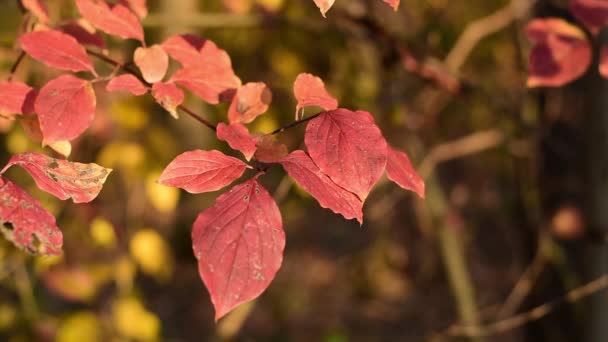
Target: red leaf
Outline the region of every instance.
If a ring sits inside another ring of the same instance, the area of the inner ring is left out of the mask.
[[[363,203],[356,195],[335,184],[328,176],[324,174],[306,153],[300,150],[295,150],[280,162],[286,171],[302,188],[308,192],[318,201],[321,206],[341,215],[347,219],[351,219],[356,218],[362,225],[363,216],[362,209]]]
[[[63,140],[72,140],[78,136],[89,127],[95,114],[96,102],[95,94],[92,86],[90,82],[78,78],[71,75],[62,75],[43,86],[36,100],[35,106],[35,110],[39,117],[41,129],[44,137],[43,142],[44,145]]]
[[[261,136],[256,144],[256,150],[254,156],[255,159],[261,162],[268,163],[274,163],[278,162],[288,155],[288,149],[286,145],[277,141],[276,137],[267,135],[265,136]]]
[[[177,112],[176,110],[179,105],[181,105],[184,100],[184,94],[182,90],[178,88],[175,84],[167,82],[167,83],[159,82],[153,84],[152,89],[152,94],[156,101],[171,114],[174,118],[178,118]]]
[[[604,45],[601,47],[600,54],[599,71],[602,76],[606,78],[608,78],[608,45]]]
[[[389,145],[388,150],[386,169],[387,175],[389,179],[397,184],[404,189],[413,191],[418,194],[420,198],[425,198],[425,184],[412,165],[407,155],[403,152],[395,150]]]
[[[137,16],[141,18],[145,18],[147,16],[148,12],[146,1],[147,0],[120,0],[120,2],[124,4],[124,5],[132,10]]]
[[[265,83],[261,82],[257,82],[253,83],[248,83],[239,88],[232,100],[228,114],[229,121],[232,123],[242,123],[246,124],[251,122],[258,116],[266,112],[272,100],[272,93]]]
[[[604,0],[570,0],[570,9],[573,15],[584,24],[595,34],[597,34],[601,28],[608,25],[608,2]]]
[[[27,108],[29,103],[28,98],[35,97],[35,90],[23,83],[11,81],[0,81],[0,116],[8,117],[10,118],[17,114],[28,114],[28,111],[32,110]]]
[[[124,74],[119,76],[118,76],[111,79],[106,86],[106,90],[109,92],[122,91],[127,91],[136,96],[139,96],[147,93],[148,89],[138,78],[133,75],[129,74]]]
[[[124,6],[119,3],[112,8],[103,1],[85,0],[76,0],[76,4],[81,15],[95,27],[100,30],[108,34],[117,36],[126,39],[131,38],[144,42],[144,37],[143,29],[137,17]]]
[[[323,17],[325,17],[327,12],[333,5],[335,1],[336,0],[313,0],[322,13]]]
[[[181,188],[191,193],[201,193],[219,190],[224,187],[230,184],[241,176],[247,167],[245,163],[238,159],[226,155],[216,150],[210,151],[196,150],[185,152],[178,156],[165,168],[158,181],[161,184]]]
[[[317,106],[327,110],[332,110],[338,108],[338,101],[328,93],[323,82],[320,78],[308,73],[301,73],[296,79],[294,83],[293,90],[298,103],[297,102],[296,112],[298,112],[301,108],[309,106]]]
[[[174,59],[178,61],[185,67],[203,65],[208,62],[204,59],[211,59],[225,68],[232,68],[230,57],[226,51],[217,47],[213,41],[202,38],[192,34],[186,34],[182,35],[176,35],[169,38],[162,44],[163,49]]]
[[[56,225],[54,217],[42,207],[38,200],[32,197],[16,185],[3,177],[0,177],[0,220],[2,224],[0,228],[7,239],[11,240],[16,246],[23,248],[28,252],[36,254],[57,255],[61,254],[61,250],[63,241],[62,233]],[[5,227],[6,222],[12,224],[12,229]]]
[[[13,165],[18,165],[27,171],[32,177],[40,189],[49,193],[62,200],[72,198],[74,203],[84,203],[92,201],[98,195],[102,188],[103,184],[112,170],[105,168],[93,163],[85,164],[59,159],[52,158],[41,154],[29,152],[13,156],[2,171],[2,174],[8,168]]]
[[[590,45],[583,31],[561,19],[550,18],[546,19],[537,19],[530,22],[525,29],[528,37],[534,44],[529,59],[529,75],[527,83],[528,87],[547,86],[559,87],[582,76],[591,62],[592,54]]]
[[[167,71],[169,59],[167,54],[160,45],[153,45],[147,48],[143,47],[139,47],[135,50],[134,57],[134,61],[142,73],[143,78],[150,83],[154,83],[162,80]]]
[[[80,44],[98,47],[98,48],[102,49],[106,49],[106,44],[103,37],[100,33],[96,32],[92,29],[91,31],[81,25],[77,22],[73,21],[61,25],[58,29],[76,39]]]
[[[91,60],[84,49],[74,37],[59,31],[51,30],[46,31],[37,31],[24,34],[19,40],[22,48],[32,57],[50,66],[65,70],[76,71],[89,71],[96,74]]]
[[[210,294],[215,310],[215,316],[217,320],[239,305],[256,298],[268,287],[282,263],[285,239],[280,212],[272,197],[255,178],[234,187],[228,192],[220,196],[213,205],[198,216],[193,226],[192,237],[194,254],[198,260],[199,273]]]
[[[321,170],[326,174],[338,185],[358,195],[363,202],[380,177],[386,165],[387,153],[387,144],[378,127],[371,121],[367,113],[361,111],[355,112],[344,109],[336,109],[322,114],[308,123],[305,135],[305,142],[311,157]]]
[[[48,10],[46,4],[41,0],[21,0],[21,3],[25,9],[32,13],[36,17],[37,17],[40,23],[46,24],[49,20]]]
[[[233,124],[227,125],[223,123],[218,123],[216,134],[219,140],[227,142],[230,147],[243,153],[247,161],[250,160],[257,148],[256,145],[260,138],[252,135],[251,135],[246,127],[241,124]]]
[[[400,0],[384,0],[384,2],[390,5],[395,11],[397,10],[399,6]]]

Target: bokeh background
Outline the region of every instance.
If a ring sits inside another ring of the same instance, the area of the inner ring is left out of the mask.
[[[106,93],[97,83],[98,108],[93,126],[73,144],[72,161],[93,162],[114,169],[98,199],[83,206],[55,199],[37,189],[25,172],[13,168],[7,174],[54,213],[64,234],[64,254],[57,258],[29,256],[0,238],[0,340],[13,341],[424,341],[434,340],[551,341],[606,341],[606,297],[601,294],[556,306],[547,316],[512,327],[499,327],[486,338],[461,337],[455,323],[478,326],[506,318],[557,298],[604,272],[607,183],[605,85],[593,67],[585,77],[561,89],[529,90],[525,87],[528,45],[522,29],[531,17],[553,15],[571,20],[566,1],[438,0],[404,0],[396,13],[380,0],[338,0],[325,20],[311,0],[149,0],[150,15],[143,21],[149,45],[179,33],[194,33],[213,40],[230,54],[235,70],[244,82],[263,81],[274,91],[271,109],[253,123],[253,132],[269,132],[292,121],[295,108],[291,85],[301,71],[319,75],[343,107],[371,111],[390,143],[406,152],[427,182],[426,201],[382,179],[366,201],[364,226],[335,215],[290,182],[280,168],[273,168],[262,180],[280,205],[287,237],[284,264],[268,290],[257,301],[240,308],[215,325],[210,299],[199,277],[191,248],[190,229],[195,217],[212,203],[219,193],[193,195],[154,183],[161,171],[176,155],[191,149],[217,149],[238,157],[208,129],[185,115],[176,121],[149,98]],[[15,47],[22,16],[16,1],[0,1],[0,77],[5,79],[19,52]],[[43,151],[40,145],[30,140],[19,123],[1,121],[0,161],[25,151]],[[40,87],[58,73],[26,57],[14,78]],[[210,106],[189,95],[187,105],[213,122],[226,121],[227,105]],[[58,21],[78,15],[71,0],[48,0],[51,17]],[[135,44],[110,38],[108,52],[115,59],[130,61]],[[303,126],[278,136],[293,150],[302,144]],[[98,70],[109,74],[112,69],[99,63]]]

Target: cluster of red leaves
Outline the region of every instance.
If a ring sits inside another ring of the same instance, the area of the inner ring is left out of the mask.
[[[602,0],[570,0],[570,9],[576,19],[589,31],[588,35],[580,28],[562,19],[556,18],[542,18],[531,21],[526,28],[526,34],[533,43],[533,47],[529,57],[529,75],[527,83],[529,87],[545,86],[552,87],[562,86],[582,76],[588,69],[593,57],[593,49],[590,37],[594,37],[598,35],[602,28],[608,26],[608,1]],[[608,78],[608,46],[601,46],[600,51],[600,61],[599,70],[601,75]]]
[[[267,168],[278,165],[321,205],[346,218],[363,223],[363,205],[371,190],[385,171],[389,179],[424,198],[424,183],[416,173],[406,154],[389,146],[370,113],[338,108],[338,101],[328,93],[322,80],[314,75],[300,74],[295,81],[293,89],[296,100],[296,120],[289,127],[308,122],[304,139],[306,150],[291,151],[274,137],[276,132],[265,134],[251,134],[246,126],[268,110],[272,97],[271,90],[262,82],[243,83],[235,74],[229,55],[212,41],[191,35],[176,35],[159,44],[147,46],[139,19],[147,14],[145,0],[122,0],[112,6],[101,0],[74,0],[82,18],[74,21],[52,26],[42,0],[23,0],[21,4],[39,19],[36,29],[21,36],[18,43],[25,53],[48,66],[70,72],[81,72],[89,78],[68,73],[51,80],[38,90],[19,82],[0,82],[0,114],[13,118],[20,117],[42,142],[50,147],[65,144],[81,135],[91,125],[96,109],[96,96],[92,83],[106,81],[106,92],[127,91],[136,96],[150,93],[153,99],[175,117],[184,97],[183,88],[210,104],[230,102],[226,123],[219,123],[216,128],[217,137],[244,155],[246,162],[217,151],[188,151],[176,157],[164,170],[157,182],[196,193],[220,190],[243,176],[247,169],[254,170],[254,175],[217,198],[214,204],[199,215],[192,228],[192,242],[201,277],[210,293],[218,319],[237,306],[255,298],[268,287],[282,263],[285,236],[278,206],[259,180]],[[0,176],[0,220],[5,223],[4,234],[15,243],[32,252],[51,254],[61,253],[62,237],[53,217],[36,201],[11,182]],[[111,170],[92,164],[82,164],[32,153],[14,156],[0,174],[13,165],[19,165],[31,175],[39,188],[61,199],[71,198],[76,203],[91,201],[96,197]],[[136,40],[143,44],[133,52],[133,61],[138,70],[118,63],[123,74],[114,73],[104,78],[99,76],[89,55],[103,56],[104,36],[95,30],[120,38]],[[310,106],[321,107],[323,111],[306,119],[297,120],[302,108]],[[182,65],[171,75],[167,75],[170,58]],[[334,1],[325,1],[322,8],[324,14]],[[386,1],[396,9],[399,1]]]

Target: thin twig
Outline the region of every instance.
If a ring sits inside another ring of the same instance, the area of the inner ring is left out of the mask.
[[[9,73],[8,80],[9,81],[11,81],[13,76],[17,70],[19,66],[23,60],[26,54],[25,51],[21,51],[19,55],[12,66]]]
[[[277,129],[267,134],[268,135],[273,135],[281,133],[286,130],[311,120],[317,117],[324,112],[321,112],[314,115],[298,120],[294,121],[291,123]]]

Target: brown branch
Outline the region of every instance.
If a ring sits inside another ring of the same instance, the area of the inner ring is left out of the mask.
[[[88,49],[87,48],[87,53],[105,62],[121,69],[136,77],[150,89],[151,84],[146,81],[138,72],[128,65],[115,60],[110,57],[98,52]],[[216,129],[216,125],[201,116],[192,110],[187,107],[183,105],[179,105],[177,108],[190,116],[207,127],[215,131]]]
[[[19,55],[12,66],[9,73],[8,80],[9,81],[11,81],[13,77],[19,66],[23,60],[26,54],[25,51],[21,51]]]
[[[277,129],[267,134],[268,135],[273,135],[281,133],[286,130],[294,127],[311,120],[317,117],[323,113],[324,112],[321,112],[316,114],[293,122]]]

